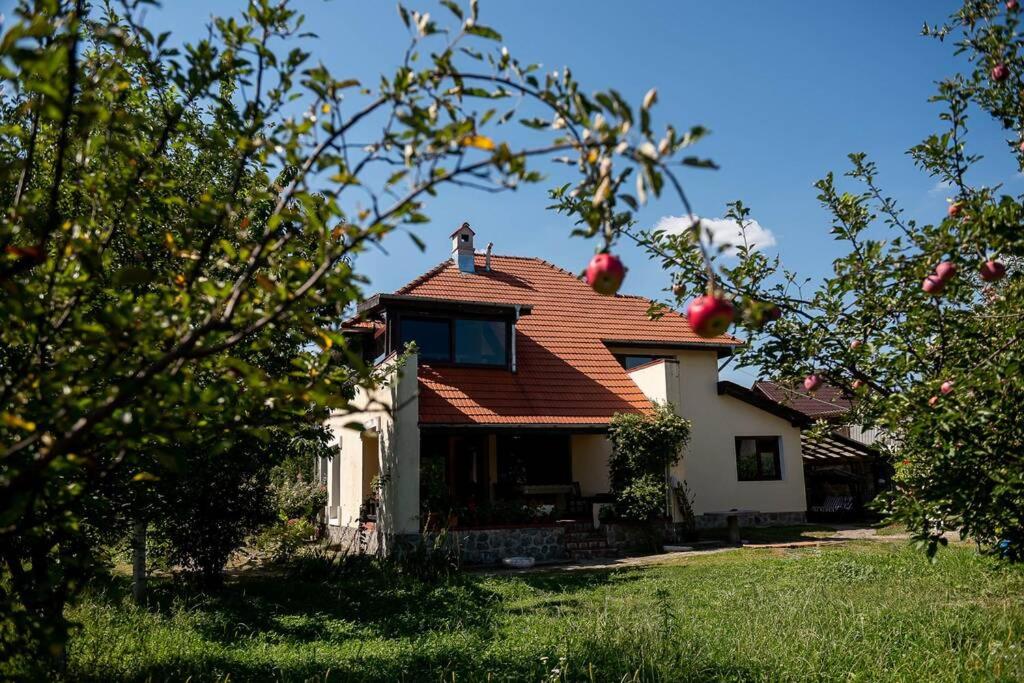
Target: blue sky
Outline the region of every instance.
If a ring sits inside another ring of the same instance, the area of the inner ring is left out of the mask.
[[[758,222],[774,236],[774,247],[788,267],[814,279],[828,272],[841,247],[828,235],[829,218],[816,201],[813,183],[830,170],[845,172],[848,152],[864,151],[878,164],[883,187],[919,222],[938,220],[945,210],[947,192],[915,168],[905,151],[929,133],[941,130],[937,106],[926,101],[934,92],[934,82],[963,68],[950,46],[919,35],[923,21],[940,22],[959,4],[951,1],[907,2],[761,2],[734,0],[730,2],[543,0],[481,1],[481,22],[502,31],[505,45],[524,62],[541,62],[547,71],[569,65],[589,90],[615,87],[637,103],[649,86],[659,88],[658,118],[681,128],[700,123],[713,131],[694,151],[717,161],[720,171],[687,171],[683,178],[697,214],[717,218],[729,200],[742,199]],[[396,235],[385,244],[388,253],[362,256],[358,267],[373,280],[371,290],[391,290],[448,256],[447,235],[464,220],[474,225],[479,246],[493,240],[496,252],[538,256],[578,272],[594,251],[594,243],[570,237],[568,220],[547,210],[546,188],[553,182],[500,196],[455,190],[431,200],[426,209],[434,221],[417,231],[428,247],[422,253],[404,236]],[[295,4],[309,15],[308,27],[321,37],[309,47],[338,76],[354,76],[369,84],[400,62],[407,35],[392,2],[306,0]],[[152,30],[172,30],[179,36],[198,36],[211,12],[227,13],[244,2],[176,0],[146,18]],[[990,155],[978,182],[1019,183],[1011,155],[1002,154],[1002,131],[981,116],[974,116],[972,137],[977,149]],[[668,276],[628,244],[618,248],[630,269],[623,291],[654,296],[668,283]],[[664,199],[645,208],[638,217],[645,228],[682,209]],[[442,18],[446,12],[434,2],[407,0],[406,5]]]

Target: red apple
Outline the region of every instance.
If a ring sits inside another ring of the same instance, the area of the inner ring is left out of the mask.
[[[852,383],[852,387],[855,391],[861,389],[865,384],[863,380],[857,379]]]
[[[775,320],[779,319],[782,315],[782,311],[777,305],[771,304],[767,310],[765,316],[770,320]]]
[[[947,210],[948,216],[952,217],[956,217],[960,213],[962,209],[962,202],[955,202],[950,204]]]
[[[1004,264],[1000,261],[992,259],[987,261],[980,266],[980,275],[981,279],[987,282],[997,281],[1001,279],[1005,276],[1006,269]]]
[[[950,394],[953,390],[954,386],[954,382],[952,380],[948,380],[943,382],[940,388],[941,393],[944,395]]]
[[[998,63],[991,69],[991,78],[997,82],[1001,82],[1007,79],[1009,75],[1009,68],[1003,63]]]
[[[949,281],[957,272],[957,268],[954,263],[947,261],[943,261],[938,264],[935,269],[935,275],[944,283]]]
[[[1018,8],[1018,0],[1008,0],[1005,4],[1007,11],[1016,11]]]
[[[945,284],[944,281],[936,275],[929,275],[924,280],[922,284],[922,290],[930,295],[937,296],[943,292]]]
[[[932,395],[928,401],[928,405],[933,408],[937,405],[939,401],[939,397]]]
[[[857,350],[863,345],[863,341],[859,339],[855,339],[850,342],[849,346],[851,350]]]
[[[809,374],[805,379],[803,383],[805,388],[809,392],[814,392],[820,387],[822,383],[822,379],[818,375],[814,374]]]
[[[1018,148],[1021,153],[1024,153],[1024,141],[1023,141],[1019,144]]]
[[[619,289],[625,277],[626,269],[618,257],[608,253],[599,253],[592,258],[586,270],[586,281],[598,293],[607,296],[614,295]]]
[[[672,292],[675,296],[680,297],[684,296],[686,292],[686,287],[681,283],[677,283],[672,286]]]
[[[735,310],[731,302],[722,297],[714,295],[704,295],[693,300],[687,308],[687,317],[691,326],[698,335],[705,338],[709,338],[718,336],[725,332],[734,319]]]

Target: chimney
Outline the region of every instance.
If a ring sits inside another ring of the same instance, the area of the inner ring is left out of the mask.
[[[475,273],[474,254],[474,243],[473,238],[475,234],[468,223],[463,223],[461,227],[455,231],[450,236],[452,239],[452,260],[458,267],[461,272],[470,273]]]
[[[489,272],[491,269],[491,260],[492,250],[494,245],[493,242],[489,242],[486,247],[485,258],[485,270]]]

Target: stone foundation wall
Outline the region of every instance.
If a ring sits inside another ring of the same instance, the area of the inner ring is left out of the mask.
[[[664,544],[673,545],[679,544],[694,540],[691,533],[687,530],[683,523],[666,522],[655,524],[653,529],[641,524],[635,524],[619,522],[607,522],[602,524],[600,528],[604,531],[608,546],[621,553],[638,552],[655,552],[655,543],[659,546]]]
[[[764,526],[780,526],[806,523],[806,512],[801,511],[793,512],[762,512],[740,513],[739,518],[739,527]],[[698,529],[722,528],[727,526],[727,514],[704,514],[695,517],[695,524]]]
[[[538,562],[553,562],[569,560],[565,537],[566,527],[559,525],[454,530],[449,532],[448,543],[457,542],[461,563],[468,565],[496,565],[505,557],[522,556],[532,557]],[[657,525],[654,534],[642,525],[619,522],[607,522],[600,525],[609,547],[621,554],[653,552],[653,543],[676,545],[692,542],[694,538],[684,524],[666,521]],[[328,532],[331,542],[342,546],[347,552],[377,554],[383,553],[388,545],[396,549],[405,544],[413,545],[420,541],[419,535],[414,534],[395,539],[389,545],[376,529],[369,525],[362,532],[354,527],[328,526]],[[806,513],[802,512],[744,513],[739,516],[740,527],[784,525],[806,523]],[[726,514],[696,515],[695,522],[697,529],[723,528],[727,525]],[[434,544],[436,532],[426,533],[423,542]]]
[[[504,557],[525,556],[532,557],[538,562],[562,561],[568,559],[565,538],[565,528],[561,526],[538,526],[533,527],[499,528],[456,530],[449,533],[457,539],[461,562],[468,565],[491,565],[499,563]]]
[[[362,531],[356,527],[330,525],[326,528],[330,544],[341,546],[347,553],[358,554],[380,554],[383,543],[379,533],[373,525],[368,525]]]

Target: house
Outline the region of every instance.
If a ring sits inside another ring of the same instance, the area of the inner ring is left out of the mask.
[[[672,311],[654,320],[648,316],[649,300],[630,295],[600,296],[576,275],[538,258],[477,253],[474,232],[466,223],[452,234],[451,257],[393,293],[370,296],[343,329],[361,343],[365,356],[391,372],[389,382],[372,392],[359,392],[352,404],[358,411],[330,417],[338,453],[326,464],[329,495],[327,515],[333,538],[350,539],[372,517],[375,538],[385,546],[433,527],[431,501],[441,498],[462,514],[442,521],[468,528],[486,507],[492,528],[503,527],[504,506],[534,505],[539,515],[591,518],[593,506],[608,497],[609,420],[618,412],[651,412],[654,402],[667,402],[692,423],[691,442],[670,477],[688,485],[698,526],[723,526],[726,512],[737,508],[759,523],[803,521],[806,507],[799,414],[734,383],[718,381],[718,363],[743,342],[727,335],[707,340],[695,334],[684,317]],[[677,503],[668,495],[666,510],[676,522],[682,518]],[[418,350],[400,364],[401,351],[414,340]],[[523,543],[549,544],[550,538],[526,538]]]
[[[829,427],[824,435],[813,437],[806,432],[802,435],[804,472],[809,510],[812,518],[829,520],[838,516],[861,517],[869,513],[866,507],[880,492],[890,488],[893,469],[881,456],[878,447],[884,439],[877,429],[866,429],[859,425],[846,424],[847,415],[853,408],[853,399],[837,387],[825,384],[812,393],[800,386],[792,387],[769,381],[757,381],[752,388],[753,393],[802,414],[808,423],[823,422]]]

